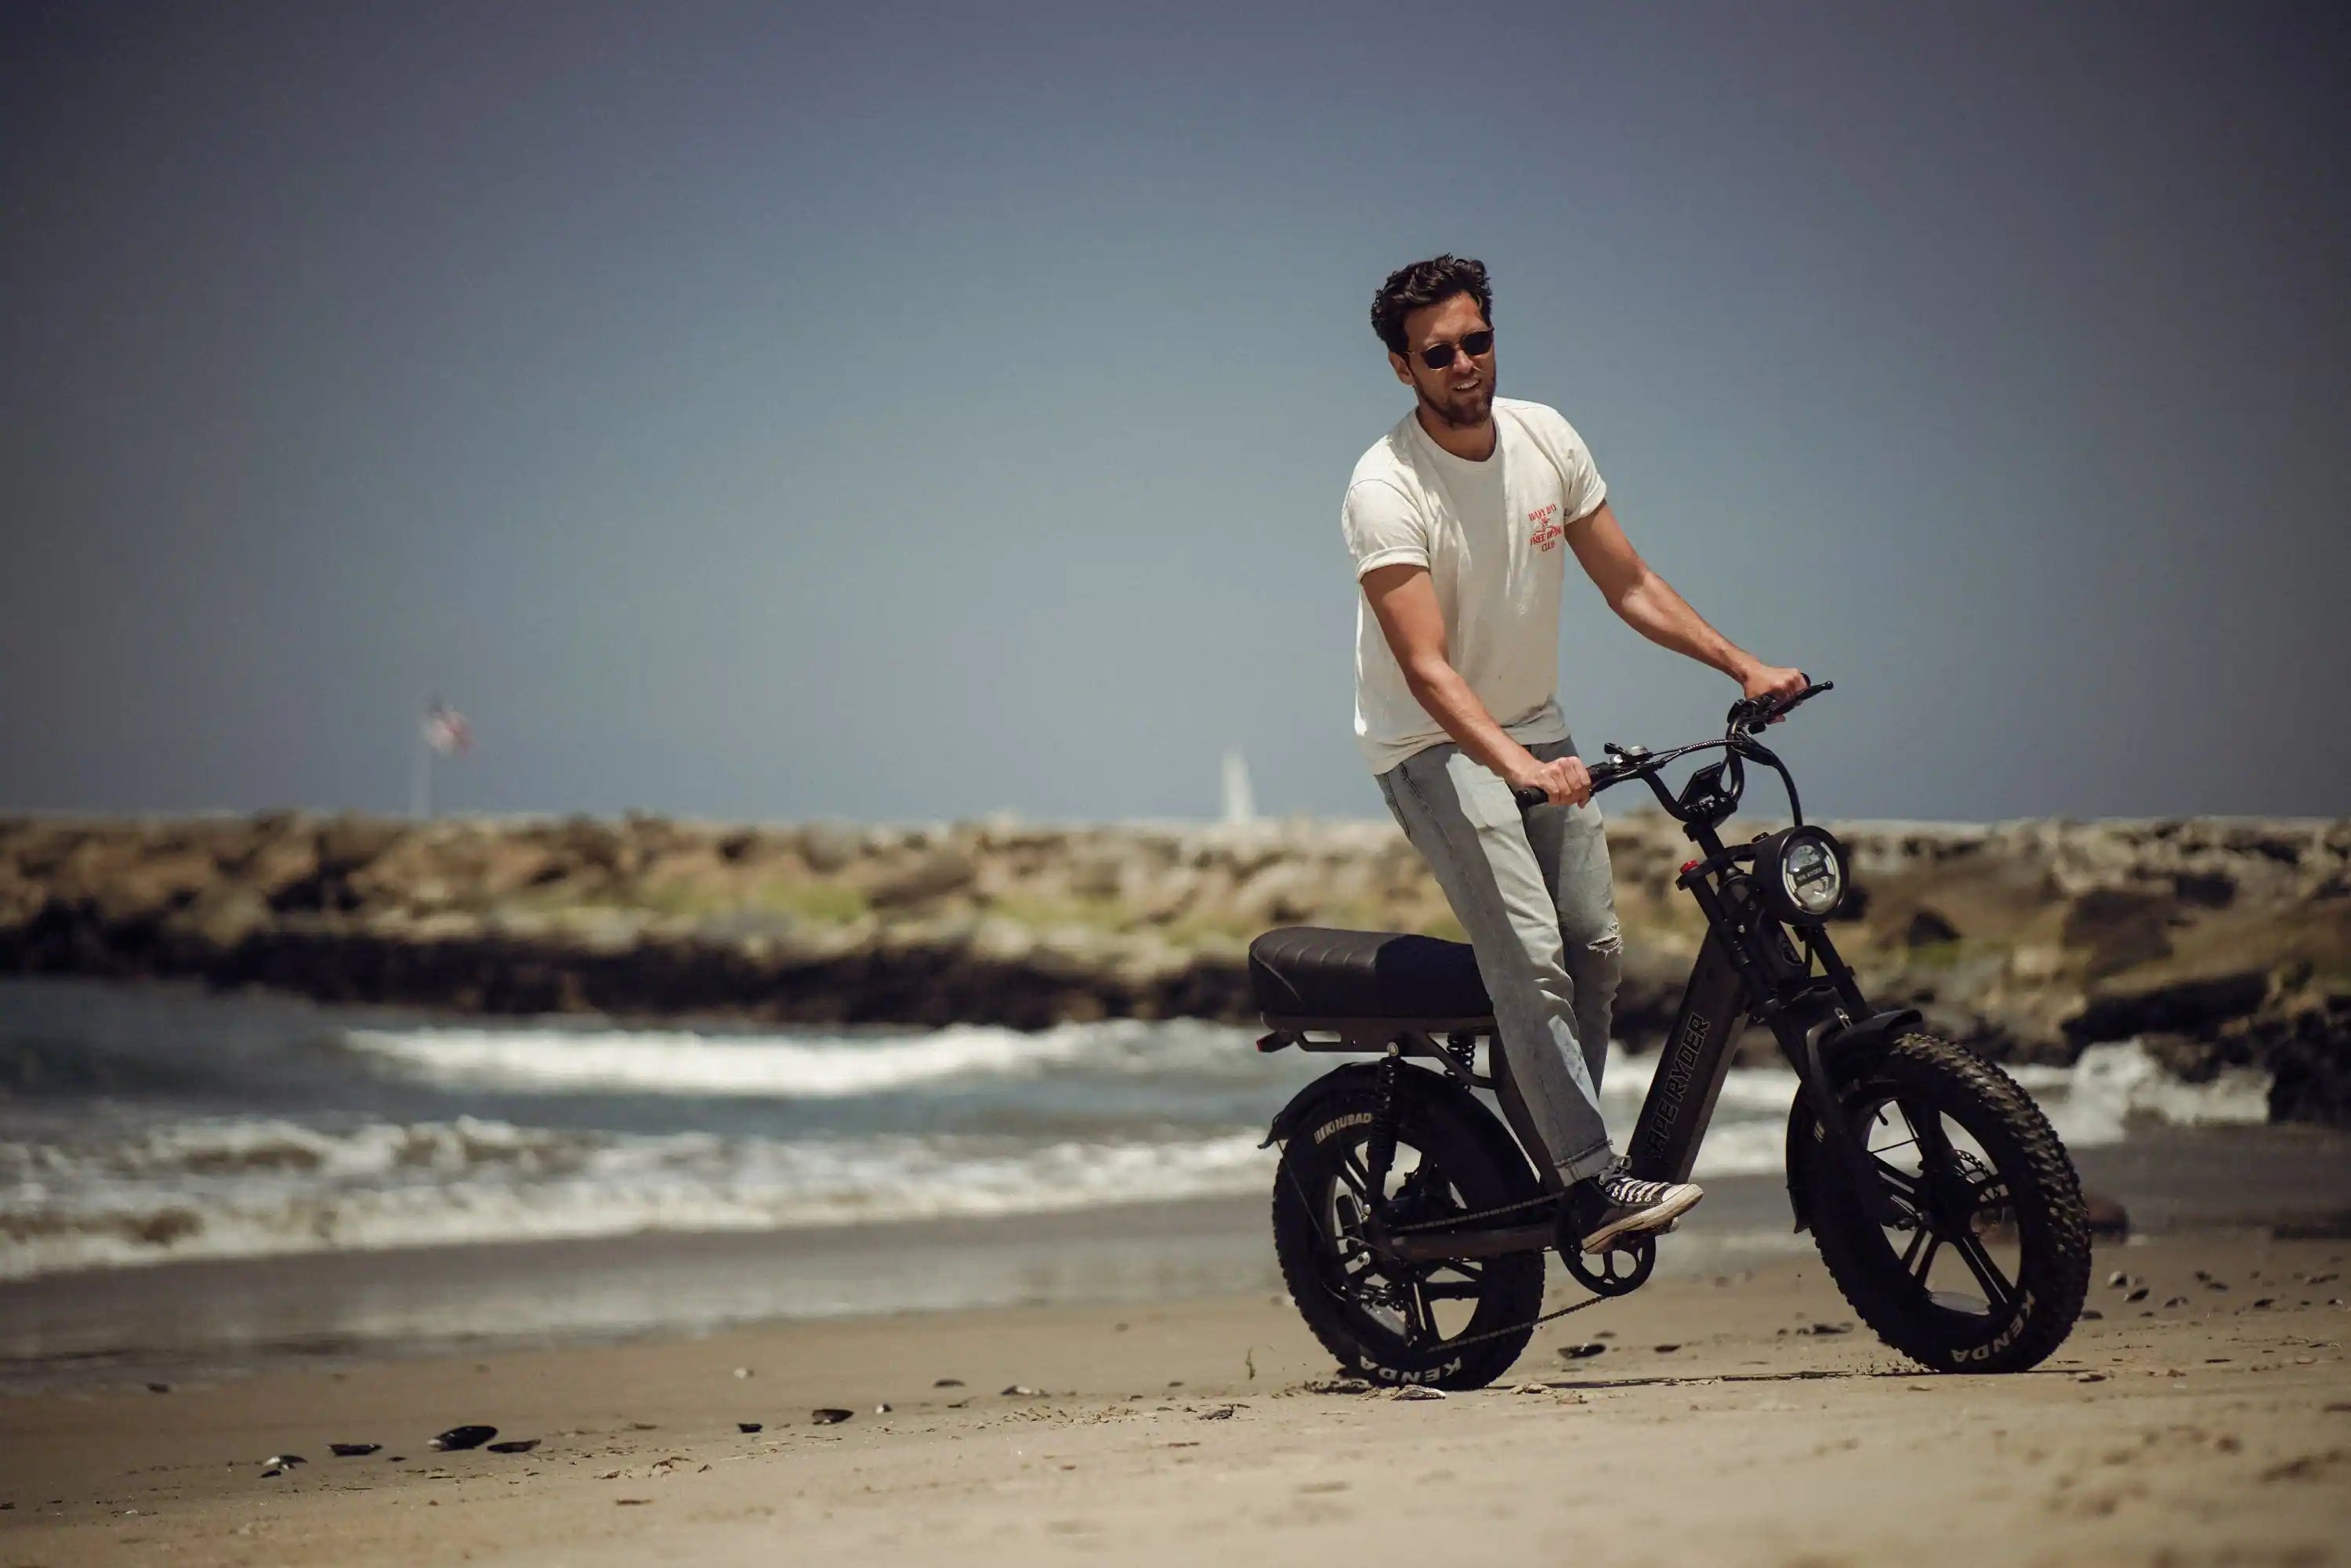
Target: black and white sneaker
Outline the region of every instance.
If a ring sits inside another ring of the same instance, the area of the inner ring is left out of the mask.
[[[1667,1230],[1702,1198],[1704,1190],[1696,1184],[1646,1181],[1632,1177],[1621,1160],[1598,1176],[1577,1185],[1570,1193],[1567,1220],[1580,1239],[1581,1250],[1589,1253],[1605,1251],[1620,1237]]]

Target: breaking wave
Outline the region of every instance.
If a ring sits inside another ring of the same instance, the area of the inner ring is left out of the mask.
[[[1270,1175],[1272,1155],[1257,1147],[1261,1131],[1184,1140],[1035,1143],[978,1136],[878,1137],[835,1141],[561,1133],[465,1118],[444,1124],[367,1124],[332,1133],[277,1120],[214,1120],[161,1128],[131,1141],[99,1147],[0,1143],[0,1279],[78,1268],[188,1259],[609,1236],[654,1230],[773,1229],[948,1217],[986,1217],[1257,1190]]]
[[[763,1230],[956,1217],[987,1217],[1264,1191],[1276,1156],[1258,1147],[1265,1120],[1186,1128],[1162,1121],[1080,1138],[954,1132],[796,1138],[539,1127],[457,1114],[442,1120],[317,1123],[288,1117],[202,1116],[0,1141],[0,1278],[172,1260],[607,1236],[645,1231]],[[350,1031],[346,1040],[405,1070],[570,1092],[836,1096],[938,1087],[980,1075],[1049,1071],[1216,1072],[1252,1058],[1239,1031],[1204,1025],[1079,1025],[1033,1037],[982,1029],[883,1040],[465,1030]],[[2093,1047],[2074,1068],[2016,1070],[2073,1147],[2120,1142],[2133,1123],[2257,1124],[2267,1119],[2267,1077],[2240,1069],[2200,1087],[2170,1078],[2136,1045]],[[1795,1076],[1781,1069],[1736,1069],[1726,1082],[1697,1176],[1778,1175]],[[1656,1058],[1617,1056],[1604,1081],[1604,1109],[1620,1138],[1630,1130]]]
[[[952,1026],[920,1034],[799,1031],[769,1034],[521,1029],[445,1028],[345,1030],[346,1047],[396,1071],[449,1088],[493,1089],[512,1092],[607,1092],[787,1099],[834,1099],[1077,1071],[1098,1075],[1246,1076],[1254,1071],[1249,1031],[1198,1021],[1121,1021],[1059,1026],[1033,1033],[990,1026]]]

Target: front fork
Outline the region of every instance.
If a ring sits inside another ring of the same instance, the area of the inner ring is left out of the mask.
[[[1872,1156],[1843,1111],[1829,1063],[1832,1056],[1875,1047],[1897,1031],[1920,1022],[1921,1015],[1914,1009],[1888,1009],[1853,1023],[1841,1012],[1833,1012],[1798,1030],[1792,1019],[1775,1020],[1775,1035],[1800,1078],[1801,1091],[1823,1136],[1823,1144],[1849,1191],[1870,1219],[1883,1226],[1901,1218],[1892,1193],[1877,1176]]]
[[[1897,1009],[1873,1013],[1824,931],[1813,934],[1811,949],[1824,960],[1826,974],[1817,981],[1810,976],[1810,961],[1799,961],[1781,927],[1763,924],[1751,894],[1725,900],[1708,883],[1686,876],[1685,883],[1707,914],[1749,997],[1771,998],[1752,1011],[1767,1020],[1783,1054],[1799,1076],[1800,1091],[1820,1128],[1830,1157],[1865,1214],[1881,1225],[1898,1218],[1892,1196],[1876,1177],[1871,1155],[1843,1113],[1830,1064],[1833,1057],[1881,1041],[1892,1032],[1920,1021],[1916,1010]],[[1757,953],[1745,939],[1750,935],[1777,944],[1782,956]]]

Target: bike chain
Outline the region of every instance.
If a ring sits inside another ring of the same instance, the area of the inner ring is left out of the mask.
[[[1444,1228],[1460,1226],[1553,1202],[1557,1195],[1546,1193],[1482,1211],[1441,1217],[1436,1219],[1390,1227],[1389,1233],[1393,1235],[1414,1234]]]
[[[1446,1349],[1475,1344],[1531,1330],[1542,1324],[1614,1298],[1594,1293],[1582,1301],[1551,1312],[1541,1314],[1532,1320],[1469,1336],[1441,1342]]]

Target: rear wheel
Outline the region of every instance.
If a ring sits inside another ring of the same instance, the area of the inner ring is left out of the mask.
[[[2071,1331],[2084,1303],[2091,1268],[2089,1231],[2077,1176],[2061,1143],[2038,1107],[2008,1075],[1946,1041],[1912,1033],[1855,1068],[1839,1085],[1843,1113],[1867,1153],[1868,1171],[1886,1204],[1875,1216],[1851,1192],[1817,1125],[1802,1145],[1817,1249],[1846,1301],[1886,1343],[1935,1371],[2008,1372],[2030,1368],[2052,1354]]]
[[[1525,1347],[1542,1306],[1545,1259],[1540,1250],[1486,1260],[1407,1263],[1377,1254],[1364,1239],[1364,1224],[1373,1212],[1368,1150],[1378,1095],[1367,1082],[1335,1091],[1317,1103],[1289,1137],[1276,1177],[1271,1213],[1276,1250],[1290,1292],[1308,1327],[1343,1366],[1374,1381],[1463,1389],[1485,1386],[1507,1370]],[[1537,1197],[1539,1189],[1515,1146],[1482,1106],[1445,1096],[1408,1093],[1398,1112],[1396,1150],[1382,1192],[1387,1224],[1405,1226],[1477,1212]]]

